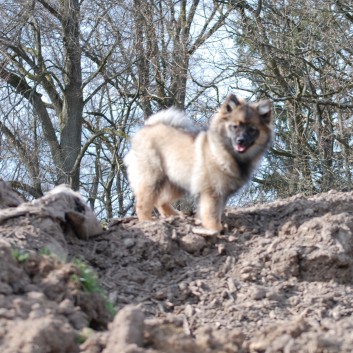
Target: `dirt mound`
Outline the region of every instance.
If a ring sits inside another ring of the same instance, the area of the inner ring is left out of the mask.
[[[115,220],[104,233],[79,195],[62,188],[30,204],[7,201],[0,213],[0,238],[7,244],[1,246],[0,276],[0,344],[2,352],[83,352],[90,353],[137,352],[141,353],[180,352],[351,352],[352,342],[353,260],[353,193],[332,192],[308,198],[301,196],[244,209],[227,209],[224,220],[226,227],[224,234],[215,236],[200,233],[199,223],[192,217],[140,222],[133,218]],[[70,263],[75,259],[81,259],[94,269],[108,298],[118,311],[113,320],[105,296],[84,286],[79,266]],[[48,249],[66,261],[59,260],[53,256],[40,255],[41,249]],[[0,196],[12,196],[11,192],[0,192]],[[30,251],[24,257],[22,250]]]
[[[78,268],[72,264],[64,264],[55,257],[43,255],[32,255],[28,253],[11,251],[9,246],[5,244],[0,244],[0,328],[0,340],[1,352],[5,353],[24,352],[79,352],[78,343],[82,330],[87,327],[94,329],[106,329],[108,323],[111,319],[104,300],[99,294],[84,291],[80,278],[81,274]]]

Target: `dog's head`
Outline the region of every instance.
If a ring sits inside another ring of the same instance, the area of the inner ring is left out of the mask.
[[[270,142],[272,137],[272,106],[270,101],[266,100],[255,103],[249,103],[241,99],[238,99],[235,95],[231,94],[225,100],[211,124],[211,129],[221,135],[225,143],[235,156],[241,159],[253,158],[257,154],[264,151]]]

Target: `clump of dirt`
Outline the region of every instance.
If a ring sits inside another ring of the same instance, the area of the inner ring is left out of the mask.
[[[81,347],[85,353],[92,353],[96,352],[97,344],[105,347],[103,351],[105,353],[125,352],[148,353],[184,353],[203,352],[207,353],[216,352],[227,352],[232,353],[243,352],[241,346],[245,336],[237,330],[216,330],[209,326],[203,327],[195,338],[185,332],[183,318],[176,316],[169,316],[163,319],[146,319],[140,308],[127,305],[117,314],[113,322],[110,326],[109,332],[99,336],[89,338]]]
[[[311,197],[298,196],[254,207],[226,210],[224,219],[225,231],[223,235],[201,234],[197,219],[189,217],[140,222],[135,218],[118,219],[112,222],[107,230],[87,235],[88,224],[96,224],[78,195],[65,191],[63,195],[55,191],[55,203],[39,200],[34,204],[53,206],[59,202],[61,217],[51,216],[58,213],[42,207],[43,212],[21,212],[30,205],[22,203],[0,211],[0,236],[8,245],[2,247],[3,254],[0,261],[0,296],[1,346],[5,352],[82,352],[91,353],[136,352],[141,353],[182,352],[188,353],[209,352],[351,352],[353,319],[353,286],[353,192],[331,192]],[[103,305],[106,301],[102,295],[71,288],[70,275],[76,266],[38,255],[40,247],[52,244],[54,238],[60,245],[60,254],[64,253],[68,262],[78,257],[93,267],[110,301],[119,311],[108,327],[109,313]],[[11,256],[10,248],[30,250],[36,260],[15,261]],[[60,332],[62,344],[57,348],[55,339],[51,350],[46,348],[48,337],[56,330]],[[35,349],[30,347],[34,336],[38,343]],[[36,328],[44,334],[29,334]],[[39,265],[43,260],[53,265]],[[81,344],[77,338],[88,338]],[[44,222],[49,219],[51,228]]]
[[[0,248],[0,333],[0,342],[1,352],[7,353],[20,352],[79,352],[78,342],[84,328],[100,329],[105,330],[111,318],[103,297],[96,293],[90,293],[85,291],[80,279],[81,274],[78,268],[72,263],[64,264],[54,256],[38,255],[21,252],[13,252],[7,244],[1,243]]]
[[[0,180],[0,224],[1,238],[5,240],[15,247],[40,252],[44,247],[63,259],[67,258],[67,240],[71,238],[87,238],[102,233],[103,230],[92,211],[85,202],[81,196],[64,185],[59,186],[50,191],[43,197],[30,203],[21,203],[17,195],[10,189],[6,183]]]

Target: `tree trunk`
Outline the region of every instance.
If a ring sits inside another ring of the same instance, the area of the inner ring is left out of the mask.
[[[61,121],[62,125],[61,138],[60,144],[61,144],[63,159],[63,173],[59,181],[68,183],[76,191],[79,187],[80,167],[73,169],[81,148],[81,137],[82,129],[83,107],[82,78],[81,63],[81,52],[79,40],[80,10],[80,5],[78,0],[66,0],[63,2],[62,15],[63,34],[65,57],[65,66],[64,75],[65,88]]]

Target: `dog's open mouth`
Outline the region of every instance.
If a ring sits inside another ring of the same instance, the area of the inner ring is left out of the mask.
[[[240,144],[236,144],[234,147],[235,151],[239,153],[243,153],[247,150],[247,146],[241,145]]]

